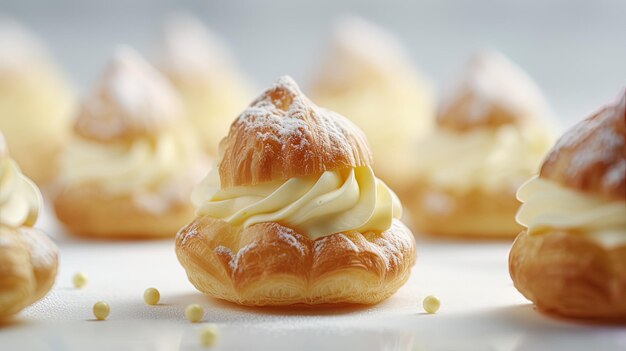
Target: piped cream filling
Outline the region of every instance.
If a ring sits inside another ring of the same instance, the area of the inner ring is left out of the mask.
[[[0,158],[0,225],[16,228],[23,226],[33,226],[37,219],[42,202],[42,197],[40,192],[33,182],[21,173],[20,169],[14,161],[7,157]]]
[[[622,201],[611,201],[601,197],[566,188],[554,182],[537,177],[533,177],[519,188],[517,196],[522,203],[515,220],[528,229],[530,235],[540,235],[550,229],[561,229],[588,237],[607,247],[614,247],[626,244],[626,204]]]
[[[433,185],[460,194],[464,194],[477,190],[492,193],[502,191],[513,191],[526,179],[536,173],[537,169],[547,150],[551,145],[551,137],[543,130],[536,128],[507,125],[494,129],[478,129],[460,133],[439,128],[419,143],[416,149],[420,151],[416,163],[416,171],[419,177]]]
[[[184,175],[188,175],[196,162],[201,159],[192,138],[178,130],[172,130],[153,137],[141,137],[131,141],[105,143],[77,137],[73,140],[63,156],[61,162],[61,181],[64,186],[74,186],[88,183],[96,185],[113,195],[127,195],[139,192],[149,192],[160,188],[160,186]]]
[[[337,233],[353,230],[361,232],[374,231],[383,231],[389,228],[393,218],[401,217],[402,209],[399,199],[383,182],[375,177],[371,167],[366,166],[338,171],[327,171],[318,176],[300,177],[292,178],[285,181],[268,182],[252,186],[240,186],[221,189],[218,167],[214,167],[206,178],[197,186],[192,195],[192,200],[199,214],[221,219],[235,226],[249,227],[254,224],[266,222],[276,222],[296,230],[312,239]]]

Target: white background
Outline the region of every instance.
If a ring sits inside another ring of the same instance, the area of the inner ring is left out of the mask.
[[[390,299],[374,307],[333,309],[247,309],[205,298],[190,285],[175,258],[172,240],[149,242],[97,242],[72,239],[46,214],[39,224],[57,240],[61,250],[61,266],[56,285],[51,294],[0,329],[0,350],[185,350],[197,348],[197,326],[185,322],[183,312],[185,305],[198,302],[206,308],[205,322],[218,323],[222,335],[217,349],[232,350],[258,349],[285,350],[619,350],[626,349],[626,328],[550,318],[537,313],[513,287],[507,272],[508,243],[467,243],[418,240],[418,260],[409,283]],[[305,84],[320,58],[333,20],[342,14],[357,13],[388,27],[405,42],[414,61],[440,88],[453,79],[471,53],[482,47],[494,47],[506,53],[534,77],[550,100],[561,128],[577,121],[611,99],[626,85],[626,1],[539,1],[420,1],[402,2],[380,1],[183,1],[176,3],[161,1],[68,1],[0,0],[0,13],[18,18],[44,38],[51,51],[81,91],[90,87],[116,43],[132,44],[149,57],[155,54],[161,20],[171,10],[186,9],[195,13],[228,41],[244,71],[262,88],[281,74],[290,74]],[[112,314],[107,322],[91,322],[91,305],[98,300],[108,301]],[[421,300],[430,293],[440,297],[443,306],[437,315],[422,315]],[[151,286],[161,289],[163,305],[152,307],[143,305],[142,290]],[[88,273],[89,285],[81,291],[71,288],[71,275],[79,270]]]

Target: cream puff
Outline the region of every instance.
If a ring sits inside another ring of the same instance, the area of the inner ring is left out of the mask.
[[[57,156],[68,138],[71,128],[71,116],[74,106],[74,96],[66,80],[52,62],[42,45],[30,32],[14,21],[0,18],[0,127],[11,150],[12,157],[18,162],[26,175],[42,186],[54,178],[57,168]]]
[[[517,194],[522,204],[517,215],[517,221],[525,228],[518,236],[511,250],[509,260],[510,274],[516,288],[542,311],[569,317],[626,319],[626,89],[614,104],[605,107],[589,118],[577,124],[560,138],[545,160],[538,175],[521,186]]]
[[[43,231],[33,228],[42,204],[42,197],[36,185],[22,173],[16,162],[10,157],[2,133],[0,133],[0,320],[15,314],[42,298],[49,292],[56,278],[58,263],[58,251],[56,247]]]
[[[430,85],[413,66],[402,44],[390,33],[384,29],[357,17],[347,17],[336,26],[327,54],[318,70],[311,87],[311,95],[314,101],[347,117],[365,132],[376,160],[375,171],[402,196],[406,186],[412,178],[409,167],[411,163],[415,140],[429,130],[432,123],[434,111],[433,98]]]
[[[295,82],[289,77],[282,77],[250,105],[233,123],[227,136],[221,141],[219,162],[193,192],[192,198],[196,208],[196,218],[177,233],[176,253],[190,280],[196,288],[210,296],[244,305],[339,304],[373,304],[387,298],[406,282],[415,259],[415,243],[411,231],[399,220],[402,208],[398,198],[373,172],[371,155],[364,136],[356,126],[337,113],[318,107],[302,94]]]
[[[117,51],[92,93],[84,100],[74,126],[73,138],[61,158],[61,166],[54,203],[57,216],[73,233],[86,236],[119,238],[136,237],[157,237],[174,236],[179,228],[193,217],[193,207],[189,200],[192,188],[202,177],[204,156],[184,118],[182,103],[167,80],[132,49],[121,46]]]
[[[180,13],[172,16],[166,23],[164,27],[163,41],[159,64],[160,69],[173,84],[182,98],[187,114],[206,150],[212,155],[216,155],[218,144],[223,135],[227,133],[232,117],[242,110],[253,96],[248,82],[236,67],[233,59],[225,44],[205,27],[199,20],[191,15]]]
[[[550,127],[546,119],[549,115],[549,110],[538,88],[523,71],[498,52],[483,52],[471,60],[459,85],[439,109],[434,130],[417,143],[415,158],[414,181],[405,201],[410,210],[410,218],[416,230],[428,234],[467,237],[507,237],[514,238],[521,228],[514,219],[519,203],[514,196],[518,186],[535,173],[544,155],[552,143]]]

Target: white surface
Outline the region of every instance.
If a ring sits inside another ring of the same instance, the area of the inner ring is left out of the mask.
[[[298,308],[245,308],[211,299],[197,292],[187,280],[175,257],[172,240],[141,242],[84,241],[65,236],[49,215],[39,223],[55,237],[61,250],[60,270],[55,287],[44,300],[28,308],[17,318],[0,329],[0,350],[199,350],[198,335],[199,324],[189,324],[184,317],[184,307],[191,303],[202,304],[206,312],[204,322],[219,325],[221,339],[214,350],[493,350],[498,351],[521,350],[626,350],[626,328],[620,326],[584,324],[580,322],[559,320],[541,315],[514,289],[507,272],[508,243],[467,243],[418,240],[418,259],[409,282],[387,301],[372,307],[348,307],[332,309]],[[91,307],[99,299],[109,303],[112,311],[107,321],[99,322],[92,320]],[[441,299],[442,307],[436,315],[424,315],[421,305],[422,298],[433,293]],[[143,291],[149,287],[157,287],[161,293],[161,303],[157,306],[146,306],[143,301]],[[72,287],[71,278],[79,270],[89,275],[88,285],[80,291]]]

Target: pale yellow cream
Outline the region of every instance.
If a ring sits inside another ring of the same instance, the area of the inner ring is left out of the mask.
[[[42,202],[42,197],[39,190],[32,181],[22,174],[17,164],[7,156],[0,155],[0,225],[16,228],[23,226],[33,226],[37,219]]]
[[[188,175],[196,163],[201,159],[193,140],[188,134],[176,129],[172,129],[155,136],[138,138],[128,141],[105,143],[77,137],[71,142],[61,161],[61,182],[67,186],[74,186],[87,183],[96,185],[114,195],[124,195],[153,190],[157,190],[159,186],[183,175]]]
[[[194,191],[192,200],[197,209],[197,214],[221,219],[233,225],[246,227],[263,222],[276,222],[294,229],[312,239],[337,233],[353,230],[361,232],[372,231],[383,231],[389,228],[393,219],[401,216],[402,208],[397,196],[380,180],[376,178],[371,168],[366,166],[338,171],[327,171],[318,176],[292,178],[285,181],[268,182],[252,186],[241,186],[224,189],[220,187],[219,173],[216,166]]]
[[[530,235],[541,235],[547,229],[560,229],[569,230],[573,233],[584,235],[595,240],[606,247],[613,247],[626,244],[626,204],[622,201],[611,201],[607,199],[560,186],[554,182],[534,177],[521,186],[517,194],[519,200],[523,203],[516,217],[517,222],[528,228]]]
[[[538,167],[548,149],[551,145],[551,138],[546,132],[539,128],[534,128],[507,125],[494,129],[482,128],[461,133],[447,130],[440,128],[417,144],[416,175],[433,185],[460,194],[465,194],[476,190],[492,193],[502,191],[514,191],[526,179],[537,172]]]

